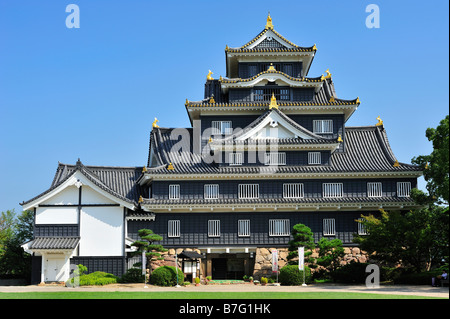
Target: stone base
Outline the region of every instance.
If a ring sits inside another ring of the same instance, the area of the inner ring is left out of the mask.
[[[260,280],[261,277],[269,277],[273,275],[272,270],[272,250],[278,250],[278,256],[279,270],[288,263],[287,257],[289,252],[287,248],[257,248],[256,250],[254,267],[253,276],[255,280]],[[357,247],[344,247],[344,252],[345,254],[341,261],[341,265],[345,265],[351,262],[358,262],[363,263],[368,262],[369,258],[366,252],[362,251]],[[313,258],[317,258],[319,250],[317,247],[313,252],[311,256]]]

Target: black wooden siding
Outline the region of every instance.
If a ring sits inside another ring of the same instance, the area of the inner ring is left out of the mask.
[[[417,179],[354,179],[312,180],[302,179],[296,180],[291,180],[226,180],[190,181],[154,181],[152,187],[152,198],[157,199],[169,199],[169,185],[174,184],[180,185],[180,200],[204,199],[204,184],[219,184],[219,199],[238,199],[238,184],[259,184],[259,198],[263,199],[268,198],[283,198],[283,183],[304,183],[304,198],[322,198],[322,184],[331,182],[336,183],[343,183],[343,197],[349,197],[358,198],[367,197],[367,182],[382,182],[382,197],[391,197],[396,196],[397,188],[397,182],[405,181],[410,182],[412,188],[417,187]],[[213,199],[210,203],[214,203]]]
[[[323,218],[335,218],[336,236],[324,236],[330,239],[338,238],[345,244],[351,244],[355,233],[357,233],[358,225],[356,221],[363,214],[370,214],[366,212],[346,212],[342,211],[336,212],[274,212],[226,213],[158,213],[154,222],[144,221],[128,221],[128,237],[138,240],[138,230],[145,228],[150,229],[163,237],[161,244],[167,247],[180,246],[188,247],[217,246],[227,245],[234,246],[244,245],[251,246],[258,246],[287,245],[293,236],[269,236],[269,219],[290,219],[290,231],[295,224],[302,223],[311,228],[316,243],[323,237]],[[168,238],[168,220],[180,220],[180,237],[174,238]],[[242,219],[250,219],[250,237],[238,237],[238,222]],[[220,237],[208,237],[208,220],[220,220]],[[372,212],[373,215],[379,212]]]
[[[39,224],[34,226],[34,237],[69,237],[78,236],[79,234],[78,228],[78,224]]]
[[[239,73],[239,78],[248,78],[253,76],[263,71],[267,71],[271,63],[269,62],[253,62],[249,63],[238,63]],[[302,77],[302,62],[273,62],[273,66],[276,70],[287,74],[290,76],[300,78]]]
[[[91,273],[97,271],[101,271],[113,274],[116,276],[122,276],[125,271],[125,257],[108,256],[102,257],[104,256],[94,257],[82,257],[78,256],[70,258],[70,265],[76,265],[81,264],[87,267],[87,273]]]

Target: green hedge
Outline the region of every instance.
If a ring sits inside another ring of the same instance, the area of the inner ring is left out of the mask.
[[[136,268],[129,268],[126,273],[120,278],[119,282],[122,283],[144,283],[144,276],[142,273],[142,269]]]
[[[98,271],[90,274],[84,274],[80,276],[80,286],[95,285],[105,285],[110,284],[117,283],[118,279],[118,277],[108,273]]]
[[[150,277],[150,284],[154,285],[163,286],[175,286],[177,283],[177,270],[178,272],[178,283],[181,284],[184,282],[184,275],[182,271],[178,268],[171,266],[161,266],[153,271]]]
[[[287,265],[282,268],[281,269],[279,275],[279,282],[283,285],[291,286],[296,285],[302,285],[303,283],[303,271],[298,270],[298,265]],[[309,267],[305,266],[305,279],[306,283],[310,283],[311,281],[311,272]]]
[[[417,273],[405,273],[399,276],[394,282],[396,284],[401,284],[422,285],[431,285],[432,283],[432,278],[438,276],[442,274],[442,271],[438,270],[433,271]]]

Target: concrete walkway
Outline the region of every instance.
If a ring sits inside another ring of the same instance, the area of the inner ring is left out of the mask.
[[[114,284],[105,286],[95,286],[72,288],[54,285],[36,286],[38,285],[20,286],[0,286],[0,292],[51,292],[74,291],[83,291],[87,292],[98,291],[106,291],[110,292],[114,291],[147,292],[171,291],[184,292],[281,292],[349,292],[366,293],[389,294],[449,298],[449,287],[416,286],[406,285],[383,285],[378,288],[368,288],[364,285],[349,285],[327,284],[312,284],[305,287],[299,286],[278,286],[268,285],[266,286],[247,284],[211,285],[206,285],[182,287],[178,288],[174,287],[160,287],[148,285],[145,289],[143,284]]]

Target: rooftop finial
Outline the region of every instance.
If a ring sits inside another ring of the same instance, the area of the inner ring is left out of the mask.
[[[159,122],[159,120],[157,120],[156,116],[153,123],[152,122],[152,127],[155,128],[159,128],[159,125],[158,127],[157,122]]]
[[[378,120],[378,123],[376,123],[376,126],[383,126],[383,122],[380,117],[379,115],[376,119]]]
[[[209,71],[207,75],[207,80],[214,80],[214,77],[213,79],[211,75],[214,73],[210,70]]]
[[[272,31],[274,27],[273,26],[272,19],[270,15],[270,11],[269,11],[266,24],[265,29],[272,29]]]
[[[271,99],[270,106],[269,104],[269,109],[275,108],[278,109],[278,106],[275,95],[274,94],[273,92]]]

